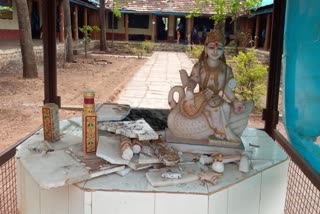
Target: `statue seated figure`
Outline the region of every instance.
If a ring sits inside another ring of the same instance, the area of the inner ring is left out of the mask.
[[[180,74],[182,86],[175,86],[170,90],[168,99],[171,111],[168,117],[168,126],[169,130],[174,136],[185,139],[204,140],[214,145],[220,142],[227,143],[231,145],[239,145],[241,141],[240,137],[247,125],[248,121],[248,116],[253,108],[253,102],[249,101],[239,101],[236,97],[233,91],[236,86],[236,81],[234,78],[231,68],[226,64],[224,54],[224,44],[225,40],[223,34],[217,29],[212,32],[207,33],[207,37],[204,45],[204,49],[197,63],[193,67],[190,77],[185,70],[180,70]],[[174,98],[176,91],[179,95],[178,103]],[[194,92],[197,85],[199,86],[199,93]]]

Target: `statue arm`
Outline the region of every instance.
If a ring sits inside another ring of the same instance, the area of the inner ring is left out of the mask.
[[[200,69],[199,63],[197,63],[193,66],[192,71],[190,77],[186,85],[186,99],[189,100],[193,100],[194,95],[193,94],[195,88],[200,81]]]
[[[186,86],[187,87],[187,91],[189,91],[193,92],[198,83],[200,83],[200,71],[199,67],[200,69],[199,63],[198,63],[193,66],[191,74]]]
[[[235,95],[233,90],[236,86],[236,82],[233,75],[232,70],[228,65],[226,70],[227,72],[226,79],[226,83],[224,87],[224,93],[228,98],[231,102],[232,105],[235,112],[242,112],[245,108],[241,101],[239,101]]]
[[[231,102],[233,102],[237,99],[235,95],[233,90],[236,86],[236,82],[233,75],[232,69],[228,66],[227,65],[226,72],[227,72],[226,77],[225,83],[223,91],[224,93]]]

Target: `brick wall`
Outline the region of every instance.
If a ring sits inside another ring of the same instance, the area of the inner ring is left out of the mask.
[[[0,40],[19,40],[19,30],[17,29],[0,29]]]

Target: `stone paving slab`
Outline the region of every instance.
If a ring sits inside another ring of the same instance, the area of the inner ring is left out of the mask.
[[[128,104],[132,107],[167,109],[169,108],[168,101],[167,99],[170,88],[176,85],[181,85],[179,70],[184,68],[190,74],[193,65],[192,61],[188,58],[186,54],[182,52],[154,52],[152,56],[148,60],[133,77],[118,96],[118,100],[116,100],[117,103]]]

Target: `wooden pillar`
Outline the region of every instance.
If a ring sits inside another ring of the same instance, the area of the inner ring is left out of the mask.
[[[263,120],[265,121],[265,125],[264,129],[270,136],[274,138],[274,130],[276,127],[278,122],[279,116],[278,104],[279,100],[279,92],[281,76],[281,68],[283,57],[283,42],[284,34],[285,18],[286,4],[286,0],[278,0],[274,2],[274,8],[272,25],[272,34],[270,55],[270,59],[268,77],[268,86],[266,103],[266,107],[263,111]]]
[[[174,42],[174,37],[175,29],[174,22],[175,16],[171,15],[169,15],[168,20],[168,34],[167,41],[170,42]]]
[[[266,32],[264,44],[264,50],[269,50],[270,39],[271,31],[271,14],[269,14],[271,13],[267,14]]]
[[[257,15],[256,22],[255,37],[254,36],[255,40],[254,38],[255,43],[255,47],[257,50],[258,46],[259,40],[259,35],[260,21],[260,15]]]
[[[61,107],[60,97],[57,96],[57,80],[56,57],[56,1],[52,1],[46,0],[48,1],[43,1],[42,5],[43,23],[43,42],[44,76],[44,103],[55,103]]]
[[[86,6],[84,9],[84,25],[88,25],[88,12]]]
[[[130,16],[126,13],[124,17],[125,25],[125,41],[128,41],[129,39],[129,27],[128,26],[129,22],[129,18],[127,17]]]
[[[193,18],[187,18],[186,34],[188,44],[191,44],[192,27],[192,24]]]
[[[156,29],[157,25],[156,26],[157,22],[156,19],[157,21],[157,15],[154,15],[153,13],[152,18],[152,33],[151,38],[152,42],[155,42],[156,38],[156,31],[157,33]]]
[[[75,4],[74,6],[73,17],[74,17],[73,20],[73,34],[74,40],[77,44],[79,39],[78,30],[78,5]]]
[[[32,13],[32,2],[33,4],[32,0],[27,0],[28,9],[29,11],[28,10],[29,13],[29,17],[31,21],[32,19],[31,15]]]
[[[59,9],[59,42],[62,42],[63,44],[64,40],[64,27],[65,29],[64,24],[64,7],[63,0],[60,0]]]

